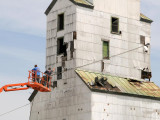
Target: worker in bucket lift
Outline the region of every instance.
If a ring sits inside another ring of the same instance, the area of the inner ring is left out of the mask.
[[[40,69],[36,64],[32,70],[33,74],[33,80],[35,83],[35,78],[39,84],[40,76]]]
[[[47,87],[49,86],[50,81],[52,74],[55,69],[55,67],[52,71],[50,67],[49,66],[48,70],[47,70],[44,72],[46,76],[44,76],[45,82],[48,82]]]

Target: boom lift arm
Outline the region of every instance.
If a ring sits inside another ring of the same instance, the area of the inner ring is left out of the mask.
[[[0,88],[0,93],[4,90],[5,92],[12,91],[25,90],[31,88],[38,91],[43,92],[50,92],[51,90],[51,77],[41,72],[41,77],[38,77],[36,73],[32,71],[29,71],[29,73],[28,82],[25,83],[11,84],[6,85]],[[37,82],[37,80],[39,81],[41,82]]]

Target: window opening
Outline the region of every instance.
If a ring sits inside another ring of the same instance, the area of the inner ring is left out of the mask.
[[[57,41],[57,55],[64,54],[64,56],[67,56],[67,50],[66,52],[67,47],[67,43],[64,43],[64,38],[58,38]]]
[[[58,31],[65,29],[64,28],[64,14],[59,14],[58,17]]]
[[[103,41],[103,59],[109,59],[109,42],[107,41]]]
[[[112,27],[111,30],[112,33],[119,33],[119,19],[118,18],[112,17],[111,24]]]
[[[140,43],[144,45],[145,45],[145,36],[142,36],[141,34],[140,39]]]
[[[57,80],[62,79],[62,67],[57,67]]]

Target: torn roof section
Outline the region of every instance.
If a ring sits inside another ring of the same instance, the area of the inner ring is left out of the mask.
[[[123,78],[115,76],[108,75],[100,73],[90,72],[82,70],[77,70],[79,69],[75,70],[78,75],[92,91],[103,92],[104,92],[127,95],[132,96],[148,98],[156,99],[160,100],[160,88],[152,82],[147,81],[143,80],[136,80],[125,78]]]

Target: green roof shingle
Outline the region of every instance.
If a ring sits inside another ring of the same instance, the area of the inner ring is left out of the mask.
[[[127,95],[132,96],[136,96],[148,98],[156,99],[160,100],[160,88],[152,82],[147,81],[143,80],[135,80],[127,78],[117,77],[119,76],[113,76],[106,74],[92,72],[76,69],[78,70],[75,70],[78,75],[90,89],[94,91],[105,92]],[[96,83],[95,78],[98,77],[99,79],[103,77],[106,78],[107,83],[103,86],[94,84],[92,83]],[[94,85],[91,85],[92,84]]]

